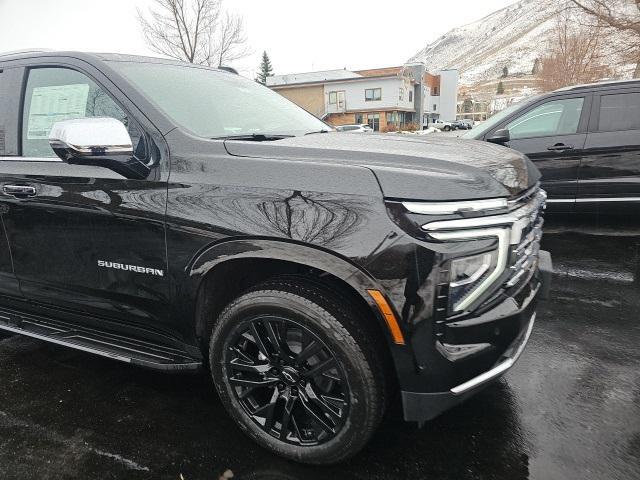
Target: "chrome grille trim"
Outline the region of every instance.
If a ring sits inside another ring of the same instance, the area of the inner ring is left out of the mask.
[[[510,239],[510,244],[520,244],[522,233],[528,225],[534,223],[545,203],[546,195],[543,190],[539,190],[537,195],[528,203],[521,207],[507,214],[487,216],[483,217],[459,219],[453,220],[436,221],[424,224],[421,228],[427,232],[432,236],[436,232],[458,230],[466,230],[490,227],[509,227],[511,232]]]
[[[512,250],[514,260],[510,268],[513,273],[511,277],[505,283],[505,288],[511,288],[517,285],[523,281],[528,281],[537,268],[540,248],[540,242],[542,235],[542,230],[543,220],[539,217],[533,224],[531,230],[517,247]]]
[[[538,261],[539,243],[541,238],[543,221],[541,215],[545,205],[546,193],[542,190],[537,190],[534,195],[529,195],[529,202],[506,214],[430,222],[423,225],[422,229],[435,239],[442,241],[465,241],[486,238],[496,238],[498,242],[498,258],[496,267],[484,281],[468,294],[455,306],[455,310],[467,310],[490,289],[499,283],[505,288],[511,288],[525,280],[529,280],[537,267]]]

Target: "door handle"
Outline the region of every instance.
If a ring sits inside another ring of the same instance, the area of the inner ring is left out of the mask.
[[[17,197],[26,197],[35,196],[37,192],[35,186],[23,185],[3,185],[2,190],[5,194]]]
[[[547,147],[547,150],[552,151],[558,151],[573,150],[575,146],[571,145],[567,145],[562,143],[557,143],[557,144]]]

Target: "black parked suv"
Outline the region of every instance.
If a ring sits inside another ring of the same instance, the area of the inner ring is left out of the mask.
[[[463,138],[482,140],[505,145],[526,154],[541,171],[543,188],[547,191],[549,208],[558,212],[639,214],[637,207],[640,203],[640,80],[631,80],[600,83],[570,87],[535,97],[507,108],[465,134]]]
[[[499,146],[455,139],[341,135],[268,88],[229,72],[152,58],[58,52],[2,55],[0,61],[0,329],[154,369],[183,373],[208,366],[223,405],[246,433],[262,445],[285,457],[309,463],[335,463],[359,451],[373,434],[389,402],[401,401],[407,421],[424,422],[464,399],[510,368],[524,349],[534,323],[536,301],[551,259],[539,249],[545,193],[539,187],[539,172],[524,155]]]

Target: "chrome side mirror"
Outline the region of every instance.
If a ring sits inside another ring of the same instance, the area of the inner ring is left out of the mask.
[[[128,178],[137,179],[147,178],[151,169],[133,156],[133,150],[132,141],[126,128],[122,122],[112,118],[80,118],[56,122],[49,133],[49,144],[60,159],[69,164],[98,166],[108,168]]]

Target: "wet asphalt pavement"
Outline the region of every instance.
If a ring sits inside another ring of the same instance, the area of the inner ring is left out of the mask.
[[[541,306],[533,336],[519,363],[499,382],[420,429],[401,421],[400,409],[393,407],[368,448],[347,464],[329,468],[305,467],[276,458],[247,440],[226,415],[206,375],[167,376],[22,337],[0,338],[0,479],[217,479],[229,468],[237,479],[477,479],[640,479],[640,287],[635,283],[640,245],[640,228],[573,226],[548,222],[544,245],[553,253],[556,270],[551,300]]]

